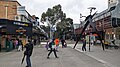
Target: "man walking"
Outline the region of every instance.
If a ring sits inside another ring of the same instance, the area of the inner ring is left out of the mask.
[[[26,56],[26,60],[27,66],[25,67],[32,67],[31,64],[30,56],[32,55],[33,47],[33,45],[31,41],[29,39],[28,42],[25,46],[26,49],[24,53]]]

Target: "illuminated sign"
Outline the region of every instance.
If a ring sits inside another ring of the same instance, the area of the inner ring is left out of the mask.
[[[28,24],[24,23],[17,22],[13,22],[14,25],[26,26],[28,26]]]
[[[26,32],[26,30],[22,27],[18,27],[20,28],[15,31],[19,33],[22,34]]]

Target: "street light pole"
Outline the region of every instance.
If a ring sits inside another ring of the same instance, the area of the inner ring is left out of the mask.
[[[81,12],[80,14],[80,26],[81,28],[82,24],[81,18],[85,17],[86,19],[86,16],[82,16]]]
[[[90,7],[87,9],[90,9],[90,16],[92,12],[92,10],[93,10],[97,9],[94,7]]]

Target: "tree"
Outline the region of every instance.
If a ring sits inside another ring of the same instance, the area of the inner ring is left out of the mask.
[[[42,13],[41,18],[41,22],[47,22],[48,23],[48,27],[49,25],[51,29],[54,25],[57,29],[57,31],[53,33],[58,33],[59,34],[64,31],[61,30],[68,28],[66,27],[71,27],[72,23],[73,25],[73,20],[70,18],[66,18],[66,14],[62,11],[62,8],[60,4],[53,6],[53,8],[48,8],[48,10],[47,11]]]
[[[60,4],[55,6],[51,9],[52,8],[48,8],[47,12],[43,12],[41,18],[41,22],[47,22],[47,21],[52,25],[56,25],[54,24],[60,20],[61,21],[65,19],[66,18],[66,14],[64,13],[63,12],[61,8],[61,5]]]

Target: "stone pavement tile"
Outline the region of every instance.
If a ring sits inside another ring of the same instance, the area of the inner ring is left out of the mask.
[[[42,67],[49,67],[47,66],[52,67],[81,67],[79,66],[86,67],[96,67],[95,63],[96,64],[98,64],[98,67],[104,67],[104,64],[102,64],[99,62],[93,59],[90,59],[90,56],[89,59],[87,55],[84,59],[84,53],[80,58],[80,53],[77,51],[71,48],[59,48],[59,52],[57,52],[57,53],[59,57],[58,59],[53,56],[55,55],[51,54],[50,59],[45,58],[47,57],[47,53],[49,52],[45,51],[46,50],[42,48],[38,48],[38,49],[34,51],[34,53],[32,57],[33,67],[36,67],[40,65]],[[37,51],[40,50],[39,52]],[[94,65],[93,63],[94,61]],[[88,59],[85,59],[86,58]]]
[[[119,60],[120,57],[120,49],[116,50],[117,49],[105,49],[105,51],[103,51],[101,46],[91,46],[91,50],[89,53],[88,47],[87,45],[87,50],[88,51],[84,52],[83,53],[99,61],[103,63],[107,66],[112,67],[120,67],[120,63],[119,65],[120,59]],[[82,52],[81,50],[82,45],[81,47],[80,45],[76,47],[77,50],[81,52]]]
[[[45,49],[46,48],[36,47],[35,46],[32,57],[31,58],[32,62],[32,66],[35,67],[104,67],[106,66],[102,63],[86,55],[85,54],[75,50],[70,47],[65,48],[61,48],[60,46],[59,51],[60,52],[57,52],[59,58],[55,58],[52,52],[51,56],[50,54],[50,59],[47,59],[48,50],[47,52]],[[25,67],[26,63],[24,62],[21,66],[20,62],[21,64],[22,55],[23,57],[23,52],[13,52],[9,54],[4,56],[0,56],[0,67]]]

